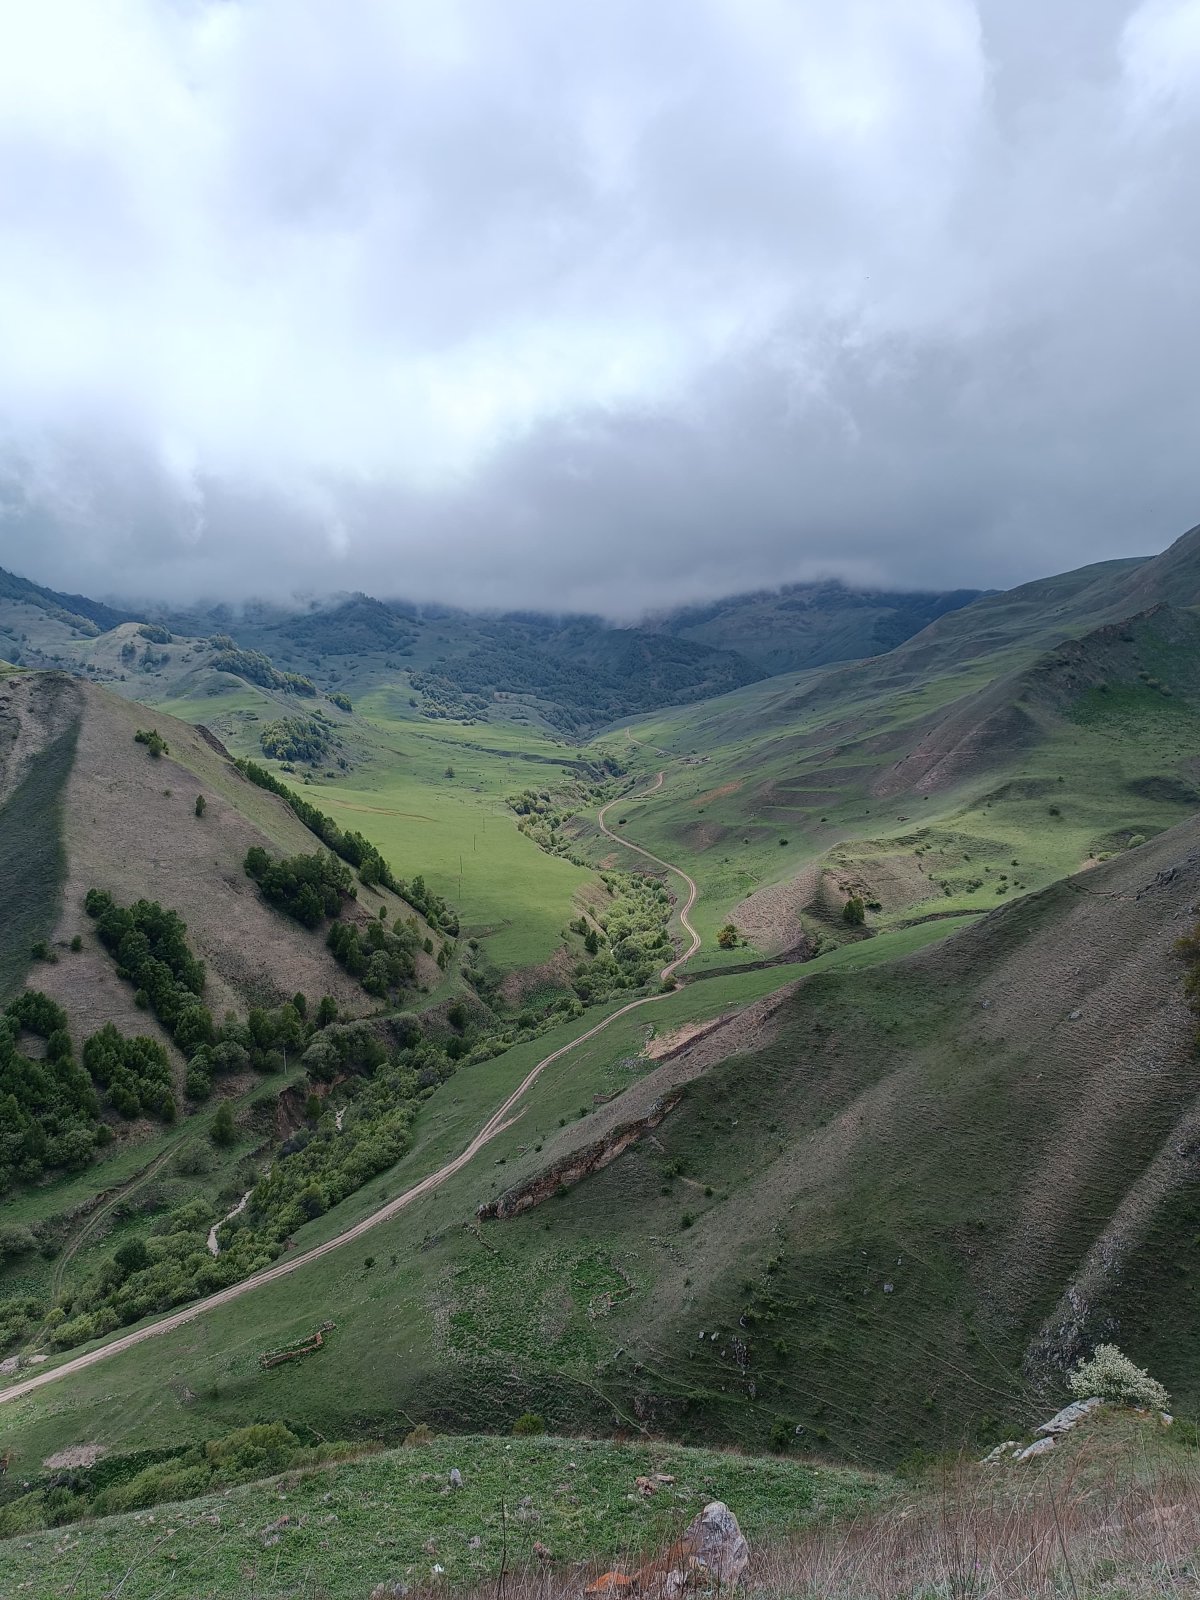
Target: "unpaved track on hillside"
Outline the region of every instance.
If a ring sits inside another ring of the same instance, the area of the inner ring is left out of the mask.
[[[328,1240],[164,1318],[40,1374],[0,1390],[0,1404],[20,1398],[49,1383],[81,1371],[145,1341],[184,1326],[205,1313],[301,1269],[309,1263],[356,1240],[379,1224],[387,1221],[421,1197],[435,1190],[472,1160],[481,1149],[517,1119],[510,1114],[545,1069],[610,1026],[617,1019],[664,996],[650,995],[631,1001],[537,1063],[459,1155],[344,1232]],[[700,948],[701,941],[688,917],[699,892],[693,879],[678,867],[614,834],[604,822],[605,813],[618,802],[614,799],[598,810],[597,819],[601,831],[616,843],[675,874],[688,885],[688,896],[680,912],[680,922],[691,938],[691,946],[662,970],[664,983]],[[642,796],[623,796],[624,801],[656,793],[663,787],[664,775],[660,770],[652,787]]]

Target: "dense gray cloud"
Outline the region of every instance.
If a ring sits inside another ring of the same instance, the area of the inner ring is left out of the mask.
[[[0,53],[0,562],[61,587],[128,596],[283,596],[354,588],[477,604],[595,608],[614,615],[819,573],[893,585],[1000,585],[1107,556],[1155,550],[1200,516],[1196,468],[1200,123],[1200,0],[913,0],[575,0],[42,0],[6,10]]]

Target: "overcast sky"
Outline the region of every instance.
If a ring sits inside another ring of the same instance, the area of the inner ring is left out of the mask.
[[[0,563],[58,587],[108,595],[228,598],[350,590],[479,604],[604,610],[611,615],[818,574],[902,586],[1005,585],[1112,555],[1151,552],[1200,519],[1200,0],[460,0],[0,0]]]

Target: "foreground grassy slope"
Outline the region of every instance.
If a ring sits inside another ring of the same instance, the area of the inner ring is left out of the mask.
[[[167,1586],[196,1600],[251,1592],[261,1600],[301,1595],[360,1600],[382,1582],[462,1584],[496,1576],[506,1555],[510,1569],[536,1565],[535,1541],[551,1552],[555,1568],[656,1552],[714,1497],[735,1505],[743,1530],[756,1543],[836,1516],[849,1517],[878,1503],[886,1485],[854,1472],[655,1444],[612,1444],[582,1439],[510,1439],[460,1437],[239,1488],[225,1494],[69,1529],[0,1543],[0,1558],[13,1591],[45,1598],[73,1591],[84,1600],[97,1600],[123,1580],[122,1599],[149,1600]],[[649,1499],[636,1492],[636,1478],[658,1472],[674,1479]],[[464,1476],[462,1492],[447,1493],[448,1472],[456,1465]]]

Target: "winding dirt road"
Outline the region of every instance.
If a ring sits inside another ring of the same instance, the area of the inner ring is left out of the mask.
[[[313,1261],[347,1245],[445,1183],[520,1115],[510,1114],[545,1069],[634,1010],[664,998],[660,993],[628,1002],[577,1037],[546,1056],[535,1065],[460,1154],[344,1232],[141,1329],[122,1336],[101,1347],[0,1390],[0,1404],[13,1401],[59,1379],[81,1371],[137,1345],[181,1327],[212,1310],[297,1271]],[[692,939],[688,949],[665,966],[660,977],[665,982],[700,949],[701,940],[688,918],[699,892],[693,879],[678,867],[625,840],[607,827],[604,814],[619,801],[611,801],[598,810],[597,821],[602,832],[614,842],[677,875],[688,886],[688,896],[680,911],[680,923]],[[663,787],[664,775],[660,770],[652,787],[642,795],[618,797],[625,801],[657,793]]]

